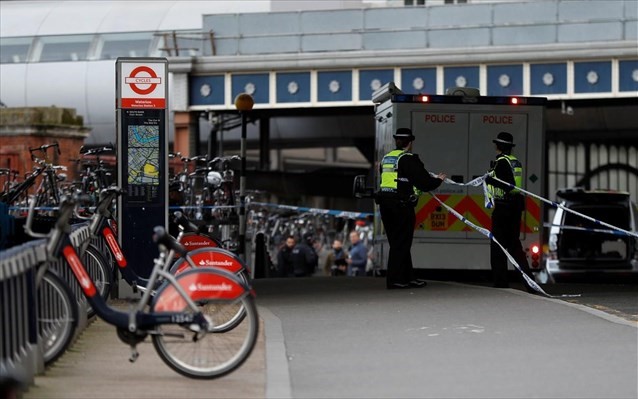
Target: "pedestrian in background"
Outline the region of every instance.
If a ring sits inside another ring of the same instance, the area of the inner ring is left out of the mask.
[[[388,264],[386,278],[386,284],[388,289],[416,288],[426,286],[426,281],[415,278],[411,255],[411,249],[416,218],[414,208],[417,203],[420,192],[426,192],[438,188],[445,178],[445,174],[441,173],[434,177],[430,176],[423,163],[416,154],[411,153],[413,142],[415,138],[410,128],[398,128],[393,136],[395,140],[396,149],[383,156],[380,167],[381,182],[375,199],[378,203],[382,221],[389,244]]]
[[[368,260],[368,251],[357,231],[352,231],[349,236],[351,244],[348,250],[347,265],[347,276],[366,276],[366,268]]]
[[[318,255],[314,248],[314,241],[312,233],[305,233],[302,238],[294,247],[291,253],[291,260],[295,278],[296,277],[304,277],[313,275],[318,265]]]
[[[292,251],[296,244],[296,240],[293,236],[289,235],[283,245],[280,249],[277,255],[277,277],[290,277],[294,276],[294,271],[292,263],[291,256]]]
[[[345,276],[347,269],[347,262],[346,260],[348,255],[347,251],[343,248],[343,244],[341,240],[335,239],[332,244],[332,247],[326,258],[324,265],[324,274],[327,276]]]

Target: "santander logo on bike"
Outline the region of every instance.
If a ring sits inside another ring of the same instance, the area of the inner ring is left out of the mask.
[[[189,291],[193,292],[196,291],[222,291],[229,292],[233,290],[233,286],[229,284],[222,282],[223,283],[215,284],[194,283],[189,286]]]
[[[182,244],[188,247],[189,246],[207,246],[208,244],[207,242],[199,241],[190,241],[190,240],[185,242]]]
[[[229,267],[233,265],[233,262],[228,260],[217,260],[203,259],[199,261],[199,265],[202,266],[214,266]]]

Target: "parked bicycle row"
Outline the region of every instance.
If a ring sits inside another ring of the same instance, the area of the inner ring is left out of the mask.
[[[239,248],[239,206],[235,178],[235,169],[239,167],[240,157],[236,155],[217,157],[211,157],[206,154],[186,158],[179,153],[170,153],[169,195],[170,215],[177,213],[189,221],[190,229],[215,241],[219,246],[232,252],[237,252]],[[69,183],[63,173],[65,168],[50,162],[52,150],[59,150],[57,142],[30,149],[30,154],[36,165],[33,172],[20,181],[15,173],[8,171],[0,201],[9,205],[11,214],[23,217],[26,213],[26,199],[28,195],[36,195],[37,212],[36,231],[46,231],[54,221],[59,198],[65,193],[83,193],[91,196],[92,206],[98,202],[97,194],[116,179],[110,165],[114,147],[82,148],[79,159],[72,160],[79,168],[79,178]],[[246,239],[252,242],[253,251],[262,251],[255,244],[256,235],[260,233],[265,237],[263,255],[264,263],[256,266],[266,269],[265,276],[273,276],[272,269],[277,266],[277,255],[287,237],[294,236],[299,242],[304,234],[312,234],[316,252],[320,254],[330,250],[336,238],[347,244],[350,230],[372,230],[368,223],[361,225],[351,218],[324,214],[291,210],[289,206],[275,207],[252,206],[250,202],[263,200],[267,193],[248,192],[246,203],[249,211],[246,228]],[[370,233],[362,232],[360,236],[368,248],[372,247]],[[168,231],[175,236],[180,232],[172,218]],[[24,242],[29,237],[17,237],[13,244]],[[19,236],[22,229],[17,225],[16,231]],[[256,258],[256,254],[247,254]]]
[[[131,362],[138,357],[136,345],[150,336],[159,355],[166,364],[179,373],[194,378],[214,378],[228,373],[240,366],[249,356],[257,339],[258,319],[254,298],[244,263],[232,253],[217,247],[218,243],[211,241],[211,245],[191,251],[179,243],[186,233],[175,239],[159,226],[152,232],[160,250],[158,258],[148,260],[155,263],[149,278],[137,275],[133,265],[128,264],[114,234],[113,206],[115,198],[123,192],[117,186],[100,190],[98,203],[90,217],[81,215],[92,202],[89,196],[77,194],[61,196],[55,226],[46,236],[46,256],[34,265],[33,282],[38,298],[45,298],[36,303],[35,313],[39,328],[38,343],[44,348],[42,356],[46,365],[52,363],[66,350],[74,334],[78,319],[77,300],[68,292],[67,283],[73,281],[72,286],[83,295],[88,305],[88,317],[95,315],[116,326],[118,337],[131,348]],[[108,302],[109,291],[116,268],[126,282],[136,291],[141,293],[141,298],[130,312],[123,312],[111,307]],[[72,217],[88,220],[84,230],[86,237],[74,246],[70,239]],[[49,265],[52,261],[61,262],[65,266],[68,279],[65,283]],[[29,233],[35,236],[43,235],[32,230],[35,200],[31,200],[26,226]],[[182,216],[177,221],[185,232],[189,227]],[[3,320],[3,325],[14,325],[15,320]],[[13,339],[3,333],[3,341]],[[19,318],[16,311],[9,313]]]

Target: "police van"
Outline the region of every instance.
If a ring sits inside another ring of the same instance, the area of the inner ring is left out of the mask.
[[[523,164],[523,189],[544,197],[544,152],[544,121],[546,98],[532,97],[506,97],[480,96],[477,89],[459,88],[448,90],[447,95],[405,94],[392,83],[388,83],[374,93],[376,133],[374,179],[377,189],[379,181],[379,162],[386,153],[394,149],[393,131],[401,127],[411,128],[416,138],[412,152],[419,155],[429,172],[444,172],[455,182],[465,183],[486,173],[497,155],[493,141],[499,132],[506,131],[513,135],[515,145],[513,153]],[[490,242],[487,237],[471,228],[442,206],[428,192],[419,197],[415,210],[416,218],[412,255],[414,268],[422,269],[490,270]],[[486,209],[483,188],[443,183],[434,193],[439,199],[476,225],[491,229],[491,209]],[[542,247],[543,203],[527,195],[522,219],[520,236],[532,270],[539,271],[541,266],[540,253]],[[386,268],[389,248],[377,207],[375,211],[375,254],[377,265]],[[362,186],[361,179],[355,186]]]

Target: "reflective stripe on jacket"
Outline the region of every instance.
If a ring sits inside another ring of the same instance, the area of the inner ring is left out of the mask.
[[[522,164],[515,156],[507,154],[500,154],[496,160],[497,162],[502,159],[505,159],[508,163],[512,171],[514,178],[514,184],[517,188],[511,190],[508,194],[515,194],[521,191],[517,189],[522,187]],[[498,187],[492,185],[488,185],[488,190],[491,197],[495,199],[504,199],[507,193],[506,191]],[[495,170],[490,170],[490,176],[495,177]]]
[[[407,152],[403,150],[393,150],[384,156],[381,163],[381,176],[380,191],[387,193],[398,193],[398,169],[399,159]]]
[[[403,181],[409,184],[409,180],[403,177],[399,177],[398,168],[400,159],[406,155],[413,155],[405,150],[396,149],[386,154],[381,161],[381,175],[380,192],[388,194],[399,194],[398,189],[398,182]],[[412,187],[414,194],[419,195],[422,193],[414,187]]]

